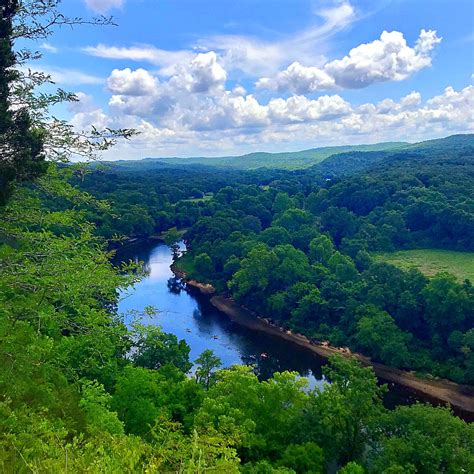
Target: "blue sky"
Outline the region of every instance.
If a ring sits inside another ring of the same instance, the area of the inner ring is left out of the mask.
[[[39,46],[44,56],[36,66],[50,73],[59,86],[78,93],[80,102],[61,112],[80,129],[92,126],[134,127],[141,131],[140,136],[119,147],[105,158],[142,158],[148,156],[204,156],[238,154],[260,150],[271,151],[292,150],[329,145],[399,140],[413,141],[473,131],[474,2],[470,0],[360,0],[241,0],[237,2],[228,0],[66,0],[61,9],[70,16],[113,15],[118,27],[84,27],[60,30]]]

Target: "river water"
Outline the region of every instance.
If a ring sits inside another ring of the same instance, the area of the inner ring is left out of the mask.
[[[224,367],[228,367],[234,364],[254,364],[258,375],[263,379],[270,377],[275,371],[292,370],[309,379],[311,387],[322,385],[324,378],[320,369],[327,361],[291,343],[272,336],[246,329],[230,321],[227,316],[216,309],[209,303],[208,298],[187,289],[171,270],[172,256],[171,249],[161,242],[150,242],[139,242],[122,249],[117,253],[117,258],[123,261],[142,261],[147,272],[147,276],[121,296],[118,310],[124,317],[127,324],[148,306],[154,306],[158,311],[155,315],[143,317],[142,323],[161,326],[164,331],[175,334],[180,339],[185,339],[190,347],[190,358],[192,362],[206,349],[212,349],[221,360]],[[413,403],[417,398],[413,393],[395,384],[389,384],[389,391],[386,395],[385,404],[390,407],[399,404]]]

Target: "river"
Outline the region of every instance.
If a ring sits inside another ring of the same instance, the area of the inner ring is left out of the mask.
[[[287,370],[297,371],[300,375],[308,378],[311,387],[322,385],[324,380],[321,368],[327,361],[291,343],[266,334],[253,332],[230,321],[227,316],[216,309],[209,303],[208,298],[186,288],[180,280],[176,278],[170,268],[173,260],[171,250],[164,243],[154,241],[136,243],[123,248],[117,253],[117,258],[123,261],[131,260],[144,262],[147,275],[131,289],[121,295],[118,310],[124,317],[126,323],[130,324],[136,312],[142,312],[148,305],[159,309],[155,315],[145,317],[142,322],[160,326],[163,330],[174,334],[180,339],[185,339],[190,347],[190,358],[192,362],[206,349],[212,349],[221,360],[224,368],[237,364],[254,364],[260,378],[264,379],[270,377],[273,372]],[[408,390],[398,385],[390,383],[384,402],[389,407],[399,404],[413,403],[418,397]]]

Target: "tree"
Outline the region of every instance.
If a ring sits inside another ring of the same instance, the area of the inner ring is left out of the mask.
[[[278,245],[282,245],[291,243],[291,236],[289,232],[283,227],[276,226],[272,226],[264,230],[263,230],[259,237],[259,240],[271,247]]]
[[[179,242],[180,242],[182,238],[182,234],[178,231],[176,227],[172,227],[165,232],[164,240],[165,244],[169,246],[172,250],[174,258],[178,257],[179,246]]]
[[[359,319],[357,326],[357,331],[355,337],[358,345],[361,349],[375,358],[395,367],[404,367],[409,366],[411,357],[410,356],[407,345],[410,339],[409,335],[400,330],[395,323],[394,319],[387,313],[375,308],[361,308],[363,316]]]
[[[217,375],[217,381],[208,391],[201,407],[196,416],[196,426],[199,431],[213,427],[220,433],[224,433],[234,442],[243,461],[254,461],[269,457],[277,458],[292,441],[292,434],[300,418],[301,410],[307,397],[304,388],[308,385],[306,380],[297,378],[296,373],[276,373],[272,379],[260,382],[251,367],[235,366],[230,369],[219,371]]]
[[[214,370],[222,366],[222,362],[219,357],[215,356],[213,350],[207,349],[201,353],[201,354],[195,362],[197,365],[195,372],[196,382],[204,386],[207,391],[209,389],[210,385],[214,378]]]
[[[16,68],[17,59],[13,49],[13,21],[19,9],[18,0],[5,0],[0,11],[0,205],[4,204],[12,191],[11,185],[15,181],[23,181],[37,176],[45,171],[46,167],[44,160],[43,145],[43,130],[34,127],[26,104],[19,108],[11,92],[20,79],[20,74]]]
[[[382,429],[384,434],[377,448],[371,452],[369,463],[371,472],[395,473],[410,472],[422,474],[430,474],[436,472],[454,473],[459,472],[472,472],[474,468],[474,427],[452,415],[448,409],[419,404],[409,406],[401,406],[392,411],[387,413],[383,419]]]
[[[212,275],[213,269],[213,263],[211,257],[206,253],[201,253],[194,258],[194,265],[197,272],[205,277]]]
[[[309,254],[311,262],[317,262],[322,264],[327,265],[331,257],[335,251],[335,248],[331,240],[328,236],[324,235],[320,235],[312,240],[309,247]]]
[[[292,208],[287,210],[279,217],[274,221],[274,225],[282,227],[286,229],[290,232],[294,232],[298,231],[301,226],[306,225],[312,225],[314,221],[314,217],[308,212],[304,210],[295,208]]]
[[[472,302],[474,301],[474,295],[470,294],[465,287],[457,283],[454,275],[444,274],[439,274],[431,280],[422,293],[426,302],[426,313],[429,325],[433,335],[438,334],[444,341],[449,335],[453,329],[468,329],[474,322],[474,314]]]
[[[201,402],[200,387],[181,372],[169,366],[160,370],[152,370],[139,367],[127,366],[117,380],[112,398],[112,409],[117,412],[120,419],[124,424],[126,432],[149,438],[151,431],[157,420],[172,420],[190,426],[192,414]]]
[[[189,356],[190,348],[183,339],[179,341],[175,335],[170,333],[164,333],[159,327],[149,326],[143,326],[136,324],[132,333],[133,343],[133,348],[132,359],[137,366],[152,369],[158,369],[168,364],[172,365],[179,369],[183,372],[187,372],[192,366],[189,361]]]
[[[338,470],[338,474],[364,474],[365,472],[362,466],[361,466],[355,462],[350,462],[344,466],[340,469]]]
[[[242,299],[249,298],[253,301],[258,301],[262,302],[262,296],[271,281],[273,272],[278,263],[278,259],[274,252],[269,249],[265,244],[256,244],[250,251],[247,256],[241,262],[240,269],[236,272],[228,284],[237,299]]]
[[[324,322],[328,315],[328,305],[326,300],[322,297],[318,288],[314,287],[298,301],[297,306],[291,313],[291,318],[293,325],[299,329],[303,329],[306,331],[314,331],[318,329],[320,324]]]
[[[280,466],[284,466],[293,469],[298,474],[320,474],[324,473],[324,454],[322,449],[315,443],[311,442],[300,444],[291,444],[287,446],[277,464]]]
[[[81,156],[85,159],[94,159],[100,152],[109,148],[115,144],[118,138],[128,138],[136,134],[136,130],[114,130],[109,128],[99,129],[92,126],[89,130],[78,131],[66,121],[55,118],[49,110],[52,106],[66,102],[73,102],[78,100],[76,96],[61,89],[51,93],[43,91],[36,93],[36,89],[53,82],[48,74],[34,71],[29,68],[31,61],[39,59],[42,55],[25,47],[15,50],[15,42],[44,39],[52,33],[55,27],[85,24],[100,25],[113,25],[112,18],[100,17],[88,21],[78,17],[70,18],[60,12],[58,8],[60,0],[21,1],[15,0],[5,0],[2,4],[0,22],[0,205],[4,204],[11,193],[13,183],[30,180],[44,173],[47,168],[47,162],[68,162],[72,156]]]
[[[275,197],[275,199],[273,203],[272,210],[275,214],[280,214],[284,212],[289,209],[294,207],[294,201],[289,197],[287,193],[279,192]]]
[[[358,276],[358,272],[351,258],[347,256],[341,254],[340,252],[336,251],[330,258],[328,262],[328,266],[338,280],[345,282],[355,280]]]
[[[323,367],[323,371],[330,383],[325,386],[323,390],[317,389],[312,393],[305,408],[305,416],[298,426],[299,440],[316,442],[324,451],[326,460],[334,460],[340,464],[359,459],[376,431],[377,423],[384,412],[381,397],[386,387],[379,387],[377,380],[371,368],[364,368],[355,360],[348,359],[341,356],[332,356],[328,366]]]

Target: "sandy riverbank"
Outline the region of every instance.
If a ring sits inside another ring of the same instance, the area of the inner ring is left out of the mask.
[[[448,403],[453,407],[465,413],[467,418],[473,419],[474,413],[474,389],[470,387],[465,387],[447,380],[424,380],[409,372],[373,362],[367,357],[357,353],[351,353],[343,349],[312,343],[305,336],[292,333],[272,324],[264,319],[256,317],[246,309],[241,307],[231,299],[220,296],[212,296],[211,304],[229,317],[233,321],[250,329],[263,332],[292,342],[322,357],[327,358],[332,355],[337,354],[356,357],[362,364],[372,366],[376,375],[385,381],[393,382],[408,388],[435,402]]]
[[[369,357],[356,353],[352,353],[346,349],[338,348],[323,344],[312,343],[305,335],[296,334],[272,324],[269,320],[259,317],[241,306],[231,299],[215,294],[215,289],[210,285],[187,279],[185,272],[178,269],[173,265],[172,269],[176,276],[184,279],[188,285],[209,297],[212,305],[236,323],[255,331],[259,331],[291,342],[321,357],[326,358],[336,354],[356,357],[363,365],[372,366],[377,377],[388,382],[393,382],[407,388],[433,402],[451,405],[464,419],[474,421],[474,388],[460,385],[450,381],[441,379],[433,380],[427,380],[419,378],[415,374],[371,361]]]

